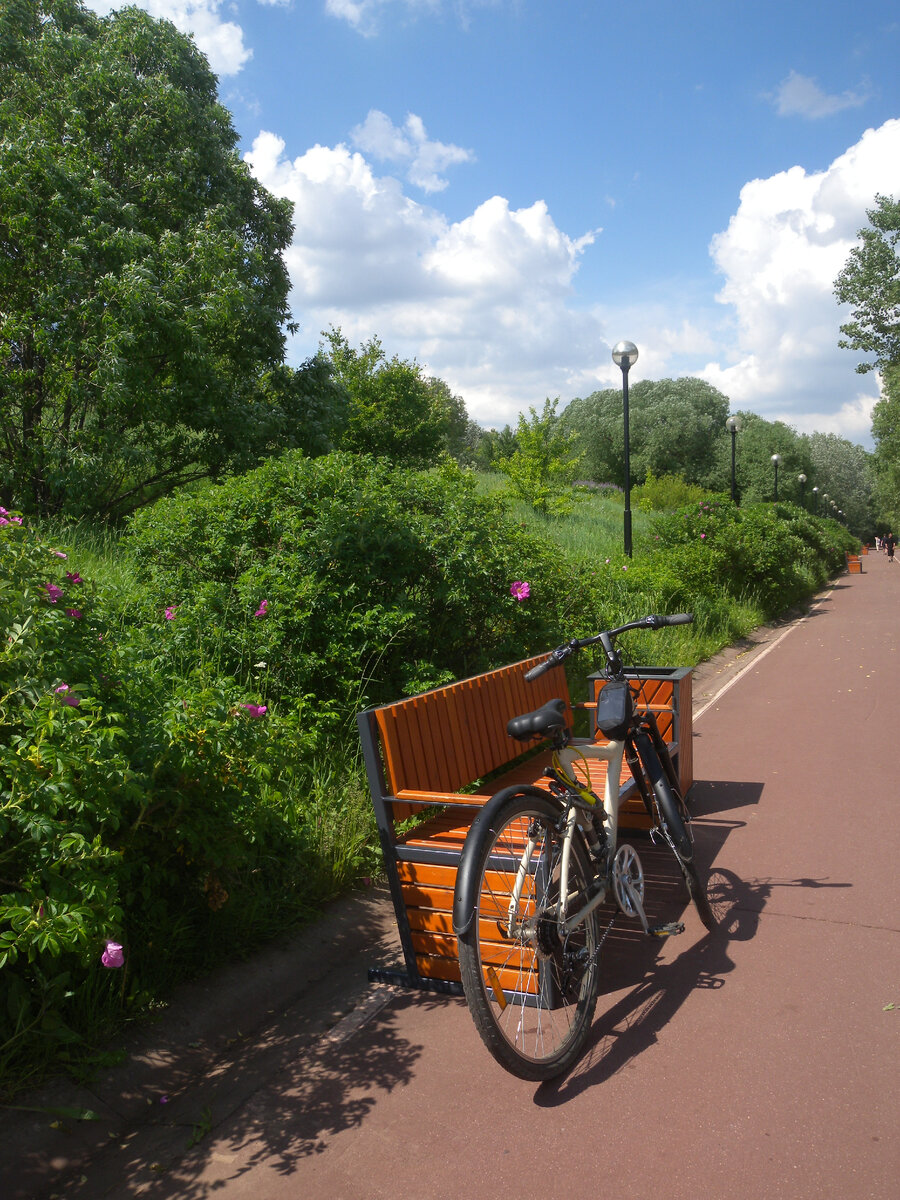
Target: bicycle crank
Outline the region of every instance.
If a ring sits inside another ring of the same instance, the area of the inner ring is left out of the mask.
[[[650,926],[643,906],[644,888],[643,870],[637,853],[630,845],[624,844],[618,850],[613,863],[612,874],[612,883],[614,895],[619,908],[627,916],[639,919],[645,934],[656,937],[674,936],[684,932],[685,926],[680,921]]]

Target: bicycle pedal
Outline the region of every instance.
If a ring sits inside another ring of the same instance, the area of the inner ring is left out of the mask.
[[[678,922],[671,922],[667,924],[648,927],[648,933],[652,936],[663,938],[662,937],[674,936],[682,933],[686,930],[684,923]]]

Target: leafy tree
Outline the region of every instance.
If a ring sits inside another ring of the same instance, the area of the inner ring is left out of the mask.
[[[418,365],[395,357],[388,359],[379,339],[375,336],[357,350],[352,348],[338,327],[323,333],[327,344],[322,353],[330,362],[336,378],[346,389],[349,398],[348,421],[341,445],[346,450],[390,459],[395,463],[413,466],[425,466],[436,462],[445,446],[451,423],[445,395],[424,378]]]
[[[825,492],[834,498],[845,515],[847,526],[863,540],[871,539],[875,530],[875,518],[873,497],[875,470],[873,456],[860,446],[836,435],[816,432],[804,438],[810,462],[809,477],[805,491],[806,508],[817,508],[820,513],[824,511],[821,501],[814,505],[811,489],[814,485],[819,488],[819,498]]]
[[[266,193],[239,158],[231,120],[217,100],[216,78],[191,41],[172,26],[131,7],[100,20],[77,0],[15,0],[0,9],[0,288],[3,304],[0,338],[0,401],[4,414],[0,486],[28,511],[115,514],[186,481],[253,462],[273,434],[271,408],[260,393],[259,376],[277,366],[283,355],[289,279],[281,255],[291,235],[291,205]]]
[[[780,421],[769,422],[755,413],[741,412],[742,429],[737,435],[735,472],[738,492],[742,504],[774,500],[775,469],[770,457],[777,452],[782,460],[778,469],[778,499],[799,502],[801,496],[800,473],[806,474],[809,481],[806,487],[811,487],[812,469],[808,445],[792,427]],[[730,435],[728,445],[730,471]]]
[[[481,430],[475,449],[475,461],[476,465],[487,471],[496,470],[496,462],[500,459],[511,456],[517,448],[518,444],[516,434],[507,423],[499,433],[496,429]]]
[[[271,438],[266,449],[273,453],[298,447],[311,457],[329,453],[339,445],[348,420],[349,398],[345,388],[335,377],[332,364],[320,354],[295,369],[282,363],[263,377],[263,394],[270,411]]]
[[[556,412],[558,401],[546,399],[542,414],[530,407],[530,417],[520,414],[516,434],[516,448],[511,454],[497,458],[494,466],[509,479],[511,491],[532,506],[535,511],[545,516],[563,515],[571,510],[574,500],[571,486],[581,457],[574,447],[575,435],[562,430]]]
[[[463,398],[454,394],[445,382],[432,376],[426,382],[439,408],[443,410],[446,424],[443,440],[443,448],[462,465],[473,465],[476,460],[476,452],[482,437],[483,431],[477,423],[469,418]]]
[[[725,487],[720,449],[726,436],[724,426],[730,405],[727,397],[705,381],[690,376],[675,380],[641,381],[630,388],[629,419],[630,463],[633,483],[643,480],[649,471],[657,476],[678,475],[688,483],[715,489]],[[624,428],[621,390],[613,387],[572,401],[561,415],[565,427],[576,432],[585,455],[584,470],[591,479],[624,485]]]
[[[892,364],[884,369],[882,397],[874,407],[872,428],[875,441],[873,461],[874,481],[873,485],[874,501],[877,512],[877,527],[880,532],[900,531],[900,364]]]
[[[867,211],[870,225],[859,230],[860,243],[851,251],[845,266],[835,282],[835,294],[840,302],[853,305],[852,320],[840,327],[845,336],[839,345],[873,356],[871,360],[860,363],[856,370],[861,373],[900,361],[900,257],[897,252],[900,241],[900,201],[878,194],[875,207]]]

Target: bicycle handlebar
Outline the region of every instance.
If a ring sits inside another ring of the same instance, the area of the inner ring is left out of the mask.
[[[692,623],[693,613],[683,613],[661,615],[651,614],[638,620],[584,639],[574,639],[550,652],[545,660],[529,670],[524,676],[527,681],[532,682],[554,667],[560,665],[571,654],[588,646],[601,642],[606,652],[608,661],[613,657],[617,658],[613,649],[613,643],[620,634],[627,631],[640,628],[656,630],[664,627]]]

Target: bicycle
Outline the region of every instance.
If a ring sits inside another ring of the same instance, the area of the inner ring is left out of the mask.
[[[585,639],[570,639],[525,675],[528,681],[563,663],[573,653],[599,643],[605,654],[604,684],[597,703],[596,725],[608,742],[573,740],[565,723],[563,700],[551,700],[535,711],[512,718],[506,728],[520,742],[549,740],[553,751],[547,789],[528,785],[503,788],[488,801],[471,826],[461,854],[454,897],[453,927],[457,937],[463,990],[475,1024],[488,1050],[505,1069],[522,1078],[539,1082],[568,1071],[579,1057],[593,1018],[599,986],[599,952],[613,922],[601,935],[598,909],[611,894],[621,915],[638,920],[648,936],[667,937],[684,931],[682,922],[651,926],[644,909],[644,873],[637,853],[631,844],[617,844],[620,775],[624,756],[652,823],[651,838],[672,850],[703,924],[710,930],[717,924],[694,863],[690,816],[680,791],[677,774],[653,713],[637,711],[615,640],[632,629],[657,629],[693,621],[693,613],[651,615]],[[591,789],[587,758],[607,760],[603,800]]]

